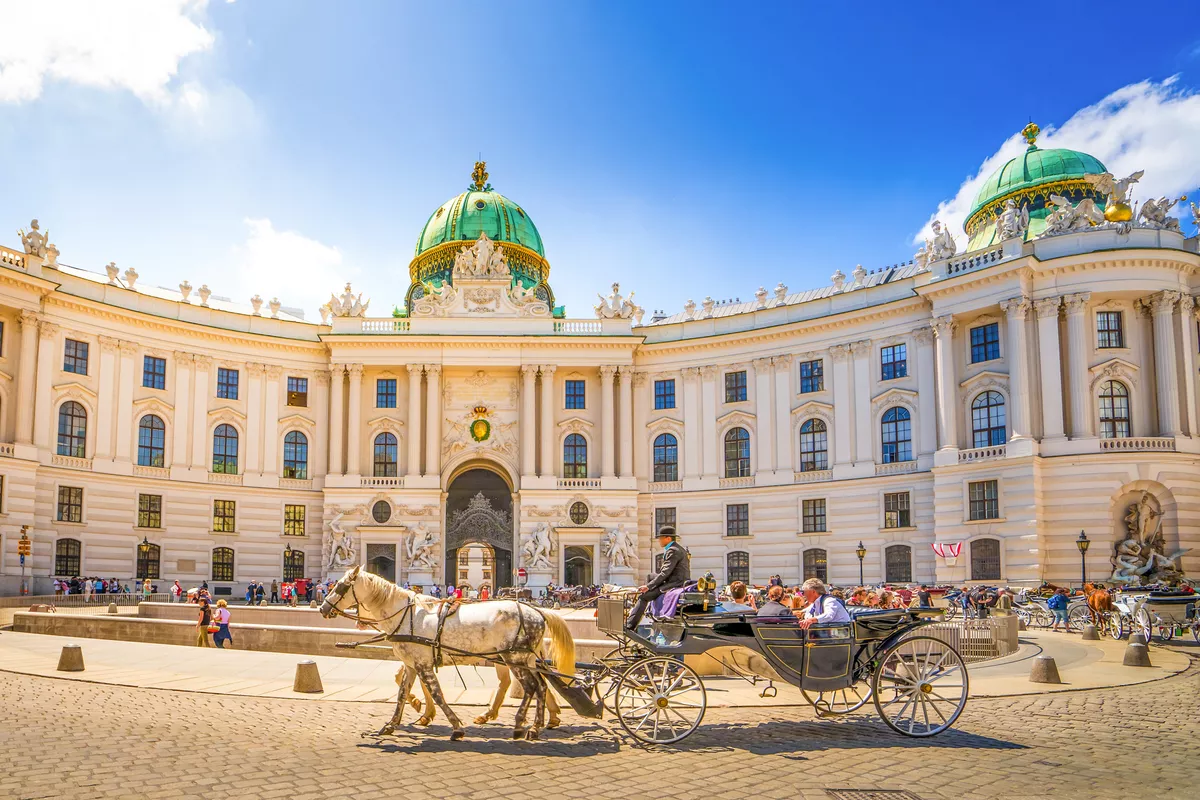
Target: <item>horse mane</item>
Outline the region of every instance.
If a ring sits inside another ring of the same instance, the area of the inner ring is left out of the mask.
[[[368,601],[377,606],[381,605],[395,594],[399,593],[410,603],[425,611],[430,612],[436,611],[440,603],[436,598],[414,592],[399,586],[378,575],[368,572],[362,571],[359,576],[365,580],[364,587],[368,595]]]

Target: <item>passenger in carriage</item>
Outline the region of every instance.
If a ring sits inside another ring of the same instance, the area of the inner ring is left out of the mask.
[[[826,624],[847,623],[851,621],[849,613],[841,601],[827,594],[824,582],[817,578],[810,578],[805,581],[802,587],[803,593],[808,605],[804,612],[804,618],[800,620],[799,627],[806,629],[816,624]]]
[[[718,612],[752,612],[755,610],[751,605],[747,604],[747,595],[748,593],[746,584],[740,581],[735,581],[729,585],[730,600],[720,602],[717,607]]]
[[[757,617],[793,617],[792,610],[782,602],[784,594],[784,590],[782,586],[771,586],[767,593],[767,601],[757,612]]]

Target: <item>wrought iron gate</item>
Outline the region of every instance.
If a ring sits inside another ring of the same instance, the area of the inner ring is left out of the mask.
[[[463,509],[451,512],[447,522],[445,566],[446,566],[446,584],[456,584],[458,552],[461,548],[473,543],[482,543],[492,547],[496,557],[494,582],[496,588],[512,585],[512,572],[513,525],[510,511],[494,508],[482,492],[478,492]]]

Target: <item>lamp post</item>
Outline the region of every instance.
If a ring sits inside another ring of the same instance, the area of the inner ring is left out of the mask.
[[[866,549],[860,539],[856,550],[856,554],[860,563],[860,579],[859,586],[865,585],[864,572],[863,573],[864,565],[864,561],[866,553]]]
[[[1086,553],[1090,545],[1090,541],[1082,529],[1076,543],[1081,555],[1081,585],[1086,585]]]
[[[29,595],[29,589],[25,574],[26,557],[31,554],[31,544],[27,532],[29,525],[23,525],[21,529],[21,536],[18,545],[18,550],[20,558],[21,574],[21,588],[20,592],[22,596]]]
[[[144,580],[149,578],[149,571],[148,556],[151,546],[145,534],[142,542],[138,544],[138,549],[139,557],[135,577],[135,584],[138,579]],[[149,593],[142,587],[134,586],[135,595],[140,589],[146,602],[150,601]]]

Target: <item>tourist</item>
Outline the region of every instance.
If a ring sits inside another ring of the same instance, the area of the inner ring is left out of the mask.
[[[252,579],[248,584],[245,594],[245,601],[246,605],[253,605],[255,594],[255,583]]]
[[[142,592],[144,601],[149,602],[151,596],[152,586],[151,580],[148,577],[144,579],[142,586]]]
[[[171,601],[176,603],[180,601],[183,590],[178,580],[175,580],[170,590]]]
[[[1053,632],[1059,630],[1058,626],[1061,621],[1064,631],[1069,631],[1068,614],[1068,607],[1069,603],[1068,599],[1067,590],[1063,588],[1058,588],[1052,596],[1047,601],[1047,608],[1053,613],[1053,621],[1051,629]]]
[[[214,617],[218,630],[213,637],[213,643],[220,649],[224,649],[224,642],[228,641],[232,647],[232,639],[229,628],[231,613],[227,606],[226,600],[221,599],[217,601]]]
[[[272,604],[279,603],[279,585],[277,580],[273,579],[271,584],[270,601]]]
[[[489,588],[486,584],[481,587],[479,595],[479,599],[482,601],[487,601],[490,597],[490,592]]]
[[[289,582],[285,581],[280,587],[280,594],[282,601],[285,605],[290,605],[292,586]],[[274,596],[273,601],[274,603]]]
[[[210,647],[208,628],[211,622],[211,608],[207,599],[201,596],[199,603],[197,633],[196,645],[200,647]]]
[[[257,605],[263,605],[265,601],[265,585],[260,581],[255,588],[255,596]]]
[[[783,604],[784,590],[782,586],[771,586],[767,592],[767,601],[757,612],[757,617],[788,617],[792,615],[792,610]]]
[[[83,592],[82,592],[85,603],[91,603],[91,597],[94,587],[93,582],[89,576],[83,583]]]
[[[831,597],[827,594],[825,584],[819,578],[810,578],[803,583],[802,590],[808,605],[804,613],[804,618],[799,621],[800,627],[806,629],[815,624],[826,624],[849,623],[851,619],[849,613],[841,601]]]
[[[318,603],[323,603],[326,593],[325,583],[318,582],[315,586],[315,598]]]
[[[740,581],[735,581],[728,586],[729,600],[722,601],[717,604],[716,610],[720,612],[751,612],[755,609],[747,603],[747,588],[746,584]]]
[[[922,584],[916,594],[916,596],[919,608],[932,608],[932,601],[930,592],[927,585]]]

